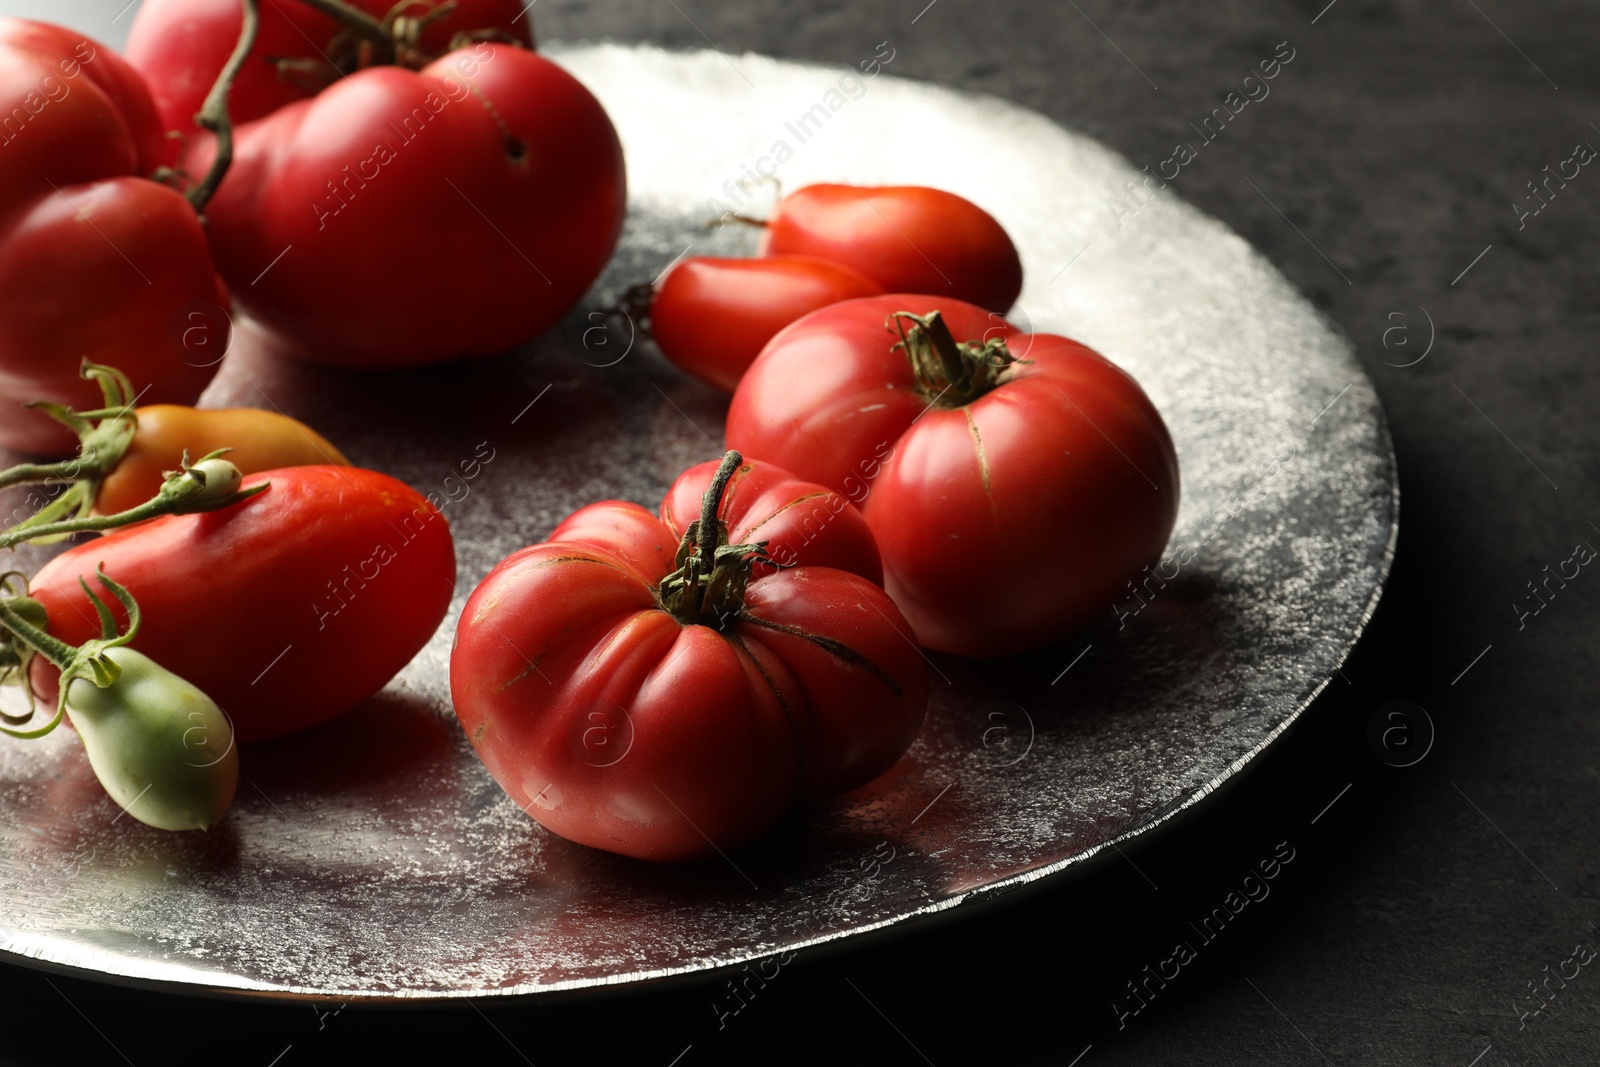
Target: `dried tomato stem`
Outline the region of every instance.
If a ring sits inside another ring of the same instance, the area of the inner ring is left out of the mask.
[[[699,557],[706,569],[713,560],[720,540],[718,535],[722,525],[718,516],[722,497],[729,481],[742,463],[742,455],[736,450],[729,450],[724,457],[711,483],[703,496],[699,527]]]
[[[755,561],[766,558],[766,542],[737,545],[727,545],[728,527],[718,516],[726,486],[744,462],[737,451],[727,452],[702,499],[701,517],[686,529],[676,556],[677,570],[663,579],[656,592],[662,607],[684,622],[696,622],[720,626],[739,612]]]
[[[922,316],[909,312],[896,312],[888,317],[884,327],[901,338],[892,347],[906,354],[919,387],[932,403],[944,408],[958,407],[970,403],[996,387],[1004,373],[1012,366],[1023,362],[1012,355],[1000,337],[983,342],[957,342],[938,310]]]
[[[395,45],[395,38],[383,22],[371,15],[339,0],[300,0],[303,4],[333,18],[352,31],[376,44],[381,45],[392,55]]]
[[[215,82],[195,119],[197,125],[216,134],[216,153],[209,170],[200,182],[188,190],[186,196],[198,214],[204,216],[204,210],[220,184],[233,159],[234,133],[228,110],[228,100],[233,83],[254,45],[259,27],[258,0],[241,0],[243,12],[240,37],[233,52]]]

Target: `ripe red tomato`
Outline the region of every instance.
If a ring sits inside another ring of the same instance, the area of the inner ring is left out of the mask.
[[[1027,335],[980,307],[926,296],[893,295],[841,303],[809,315],[778,335],[748,372],[732,400],[726,432],[728,444],[859,499],[882,555],[886,588],[927,647],[957,654],[991,656],[1023,652],[1050,643],[1106,612],[1143,567],[1156,562],[1174,526],[1179,498],[1177,457],[1161,417],[1132,376],[1087,347],[1058,335]]]
[[[193,119],[240,38],[243,10],[238,0],[144,0],[133,19],[125,52],[129,62],[145,75],[164,128],[195,134]],[[252,121],[294,102],[312,97],[357,67],[360,38],[346,30],[334,17],[296,0],[273,0],[259,5],[258,37],[229,94],[229,114],[236,124]],[[417,2],[397,9],[393,0],[344,0],[350,6],[381,20],[388,16],[432,16],[414,43],[419,50],[433,56],[447,51],[455,34],[488,29],[532,47],[533,27],[520,0],[458,0],[446,11],[441,3]]]
[[[38,454],[71,452],[76,438],[41,412],[18,410],[36,399],[88,409],[100,406],[99,388],[78,375],[84,358],[118,367],[144,400],[193,403],[214,373],[214,367],[189,364],[172,328],[193,308],[223,335],[208,340],[225,349],[227,293],[216,276],[199,219],[181,194],[146,178],[169,155],[149,95],[136,73],[109,49],[60,26],[0,18],[0,446]]]
[[[82,577],[98,590],[93,574],[97,564],[134,594],[144,621],[132,646],[207,693],[230,717],[240,742],[270,738],[314,726],[346,712],[381,689],[433,635],[449,606],[456,572],[453,545],[447,522],[420,494],[387,475],[357,468],[308,466],[276,470],[245,478],[245,487],[269,480],[267,491],[223,511],[168,517],[126,528],[77,546],[51,561],[31,581],[30,592],[47,610],[50,634],[75,645],[99,634],[95,611],[77,581]],[[53,701],[54,669],[36,659],[34,684]]]
[[[745,460],[730,478],[722,497],[722,519],[729,526],[729,542],[739,544],[765,541],[771,562],[756,561],[753,574],[764,577],[785,566],[830,567],[855,573],[876,585],[882,585],[882,567],[875,540],[859,510],[844,496],[821,485],[800,479],[775,465],[757,460]],[[674,538],[680,539],[699,516],[705,492],[711,485],[720,463],[711,460],[686,470],[668,490],[658,516]]]
[[[927,668],[898,611],[879,587],[856,573],[808,564],[811,553],[867,564],[864,549],[841,553],[847,534],[827,548],[797,540],[806,503],[795,499],[787,511],[768,510],[789,476],[757,467],[745,472],[738,513],[712,520],[717,566],[700,569],[706,548],[636,505],[610,501],[582,509],[557,528],[549,542],[523,549],[502,561],[468,599],[451,659],[452,696],[464,731],[494,778],[532,818],[571,841],[660,862],[699,858],[746,843],[766,830],[790,804],[862,785],[890,767],[909,746],[925,714]],[[728,524],[787,541],[800,561],[791,569],[755,574],[754,545],[728,546]],[[686,484],[663,506],[681,521],[675,500],[693,492]],[[683,479],[704,488],[704,467]]]
[[[830,567],[856,574],[879,586],[882,581],[882,568],[874,538],[859,510],[844,496],[821,485],[802,480],[768,462],[745,460],[730,477],[721,496],[721,516],[732,544],[766,542],[766,559],[753,560],[753,576],[765,577],[791,566]],[[624,556],[636,569],[649,574],[663,566],[673,569],[673,556],[690,525],[699,519],[704,496],[720,465],[715,460],[685,470],[668,490],[656,517],[637,504],[607,500],[580,508],[556,527],[548,540],[587,545]]]
[[[657,287],[649,311],[651,332],[663,354],[683,370],[729,394],[767,342],[784,327],[809,312],[842,300],[882,294],[884,288],[848,267],[814,256],[782,256],[751,258],[690,257],[673,268]]]
[[[409,366],[504,352],[552,325],[583,295],[608,259],[620,232],[626,200],[622,150],[615,130],[597,99],[564,69],[524,47],[484,42],[451,51],[415,70],[393,65],[360,68],[317,93],[238,126],[233,164],[207,208],[212,250],[241,307],[281,341],[277,348],[309,360],[350,367]],[[202,67],[169,69],[170,56],[152,48],[138,62],[155,83],[169,85],[210,75],[213,56]],[[182,163],[189,173],[203,173],[214,156],[215,138],[196,134]],[[144,9],[160,37],[189,5],[173,0]]]
[[[859,187],[854,185],[817,184],[799,189],[783,198],[766,224],[761,248],[766,255],[801,254],[821,257],[843,264],[873,280],[888,292],[925,293],[981,305],[999,313],[1009,309],[1021,291],[1023,274],[1019,254],[1006,232],[992,216],[970,201],[944,190],[918,186]]]

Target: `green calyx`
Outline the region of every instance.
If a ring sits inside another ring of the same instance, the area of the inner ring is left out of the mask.
[[[13,574],[4,577],[4,590],[8,595],[0,600],[0,625],[7,633],[5,648],[17,660],[7,669],[19,672],[19,681],[29,693],[30,711],[24,716],[5,716],[10,726],[0,727],[0,733],[26,739],[43,736],[54,730],[65,714],[71,681],[82,677],[102,689],[114,684],[122,669],[107,653],[132,641],[140,628],[141,616],[137,603],[127,589],[97,568],[96,578],[122,606],[128,617],[128,629],[120,631],[111,608],[80,577],[80,585],[93,604],[101,625],[101,636],[74,648],[45,631],[47,620],[41,604],[14,589],[12,582],[20,576]],[[33,655],[39,655],[61,670],[57,714],[45,726],[29,730],[15,729],[31,720],[33,699],[26,670]]]
[[[198,513],[226,508],[255,496],[269,488],[266,482],[240,491],[241,475],[237,467],[221,457],[229,449],[218,449],[191,466],[185,453],[179,471],[169,472],[156,496],[136,507],[110,515],[89,514],[94,499],[91,495],[74,517],[49,521],[57,504],[80,488],[81,482],[29,519],[0,534],[0,549],[12,548],[21,543],[48,544],[81,532],[102,532],[168,515]]]
[[[229,449],[216,450],[191,465],[186,454],[178,471],[170,472],[157,495],[145,504],[111,516],[96,516],[91,513],[102,482],[121,462],[138,430],[134,389],[126,376],[114,368],[85,361],[79,374],[101,386],[103,407],[81,412],[66,406],[43,402],[30,403],[74,432],[81,442],[76,457],[50,464],[22,464],[0,472],[0,488],[24,484],[64,485],[64,490],[22,522],[0,532],[0,550],[24,543],[49,544],[80,532],[105,531],[160,516],[213,510],[243,501],[267,488],[263,485],[239,492],[241,477],[237,467],[221,458]]]
[[[675,558],[676,570],[661,581],[656,592],[661,607],[683,622],[709,625],[721,629],[742,611],[744,595],[756,564],[767,559],[767,541],[735,545],[729,544],[728,526],[719,517],[721,500],[728,483],[744,461],[737,451],[728,451],[703,497],[701,516],[687,527]]]
[[[70,459],[48,464],[25,463],[0,472],[0,488],[24,484],[64,485],[68,488],[33,516],[6,532],[50,524],[68,516],[84,516],[90,512],[101,483],[119,464],[137,432],[138,424],[133,405],[137,397],[128,378],[115,368],[83,360],[79,376],[100,386],[103,402],[102,408],[80,412],[62,405],[43,402],[29,404],[68,428],[80,439],[78,453]]]
[[[1020,360],[1011,354],[1002,338],[993,338],[981,343],[956,341],[937,309],[922,317],[910,312],[896,312],[888,317],[884,327],[901,338],[890,349],[903,351],[908,359],[919,388],[929,399],[930,405],[946,408],[956,408],[972,402],[996,387],[1010,368],[1030,361]]]
[[[35,651],[32,647],[18,638],[8,629],[0,627],[0,686],[15,684],[20,686],[27,697],[28,706],[25,714],[15,715],[0,711],[0,721],[9,726],[21,726],[32,720],[36,702],[29,680],[29,672]],[[48,621],[44,606],[27,595],[25,574],[13,571],[0,576],[0,609],[10,612],[41,631],[46,628]]]

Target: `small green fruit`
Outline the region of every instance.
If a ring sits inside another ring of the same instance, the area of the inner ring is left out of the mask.
[[[104,690],[82,677],[70,682],[66,711],[84,744],[92,769],[110,796],[133,817],[153,827],[170,830],[210,829],[227,810],[237,786],[238,764],[231,725],[218,707],[204,692],[142,654],[124,646],[109,649],[105,656],[121,668],[121,675]]]

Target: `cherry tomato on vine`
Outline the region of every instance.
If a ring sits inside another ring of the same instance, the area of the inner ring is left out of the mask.
[[[887,292],[925,293],[976,304],[1001,313],[1011,307],[1021,290],[1023,276],[1019,253],[1007,233],[992,216],[972,202],[944,190],[919,186],[862,187],[853,185],[819,184],[800,188],[782,199],[766,223],[761,246],[766,255],[802,254],[825,258],[849,267],[878,283]]]
[[[776,337],[743,379],[730,405],[726,433],[729,445],[859,498],[882,555],[886,588],[928,648],[965,655],[992,656],[1023,652],[1052,642],[1107,612],[1142,568],[1156,562],[1174,526],[1179,498],[1178,464],[1168,431],[1153,405],[1133,377],[1087,347],[1059,335],[1025,334],[977,306],[920,295],[893,295],[840,303],[807,316]]]
[[[649,309],[650,331],[664,355],[683,370],[729,394],[767,342],[784,327],[809,312],[842,300],[881,294],[884,288],[846,266],[813,256],[777,255],[757,258],[690,257],[674,267],[658,285]]]
[[[233,162],[207,209],[212,253],[242,308],[277,340],[275,348],[314,362],[361,368],[412,366],[504,352],[553,325],[583,295],[608,259],[620,232],[626,197],[622,151],[615,129],[596,98],[559,65],[507,41],[504,5],[476,5],[487,25],[466,24],[460,11],[450,13],[457,34],[440,55],[429,48],[426,34],[407,44],[403,19],[361,31],[349,73],[318,91],[237,126]],[[211,77],[216,56],[207,52],[191,67],[152,48],[135,62],[158,86]],[[165,36],[202,0],[153,0],[139,12],[152,38]],[[210,167],[217,139],[196,133],[181,163],[192,174]]]
[[[0,446],[37,454],[71,453],[73,436],[42,413],[20,409],[34,399],[86,409],[94,408],[99,388],[78,375],[84,359],[117,365],[150,401],[193,402],[214,374],[214,368],[190,364],[171,336],[172,325],[188,308],[206,308],[220,321],[229,296],[217,277],[198,215],[181,194],[148,178],[171,154],[146,89],[135,71],[109,49],[67,28],[0,17],[0,277]]]
[[[454,587],[455,556],[445,518],[417,492],[387,475],[357,468],[306,465],[246,477],[245,487],[269,481],[267,491],[219,512],[171,516],[128,527],[72,548],[35,574],[28,592],[47,609],[50,635],[77,645],[97,634],[96,613],[78,579],[92,581],[97,564],[136,598],[144,621],[131,646],[207,693],[232,720],[237,740],[248,742],[307,729],[344,713],[380,690],[434,634],[448,607]],[[53,700],[55,668],[35,660],[34,681],[39,692]]]
[[[681,486],[663,507],[674,519],[664,523],[637,505],[609,501],[583,509],[557,528],[551,539],[504,559],[472,594],[463,612],[451,661],[451,693],[464,731],[489,770],[517,805],[548,829],[575,842],[658,862],[695,859],[737,847],[762,834],[791,804],[860,786],[888,769],[909,746],[924,716],[927,666],[905,635],[906,623],[882,589],[857,573],[809,564],[802,520],[769,510],[790,476],[764,467],[745,470],[739,514],[719,519],[724,484],[743,465],[732,453],[709,480],[699,467],[683,481],[706,489],[697,520],[679,539]],[[729,525],[787,541],[800,562],[772,574],[759,543],[729,544]],[[867,566],[865,546],[841,554],[843,537],[827,551],[840,560]]]
[[[227,447],[226,459],[246,475],[284,467],[328,464],[348,467],[349,460],[321,435],[303,423],[279,412],[256,409],[200,409],[176,405],[154,405],[135,409],[138,428],[119,464],[102,482],[95,498],[95,511],[111,515],[146,502],[160,489],[166,472],[178,469],[185,452],[193,460]]]

